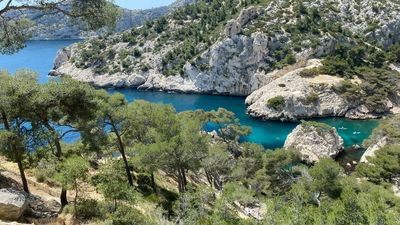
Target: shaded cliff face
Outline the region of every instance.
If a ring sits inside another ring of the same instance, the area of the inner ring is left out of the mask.
[[[371,75],[360,67],[375,67],[371,59],[374,51],[383,52],[396,42],[400,33],[400,4],[392,1],[379,2],[368,0],[333,1],[329,0],[308,1],[290,0],[254,0],[251,4],[237,0],[226,2],[219,0],[212,1],[199,1],[186,7],[178,8],[169,15],[144,26],[100,39],[91,39],[68,48],[69,56],[56,64],[53,75],[67,75],[102,87],[107,86],[174,91],[249,96],[246,102],[249,106],[250,115],[264,119],[295,120],[302,118],[333,116],[345,116],[356,119],[375,118],[387,113],[396,111],[398,96],[393,89],[383,91],[381,95],[371,92],[367,86],[378,86],[386,82],[392,87],[399,73],[384,66]],[[345,82],[351,82],[360,89],[360,101],[352,101],[345,93],[335,90]],[[308,69],[306,63],[315,60],[321,62],[316,67],[326,67],[307,78],[300,76],[299,71]],[[267,107],[266,101],[277,96],[283,96],[287,104],[280,108]],[[360,57],[356,66],[352,62],[343,66],[344,61],[359,53],[353,46],[366,50]],[[383,71],[391,77],[382,82],[371,83]],[[345,66],[351,68],[353,74],[335,74],[345,70]],[[331,65],[325,66],[326,59],[331,59]],[[380,101],[378,107],[370,103]]]

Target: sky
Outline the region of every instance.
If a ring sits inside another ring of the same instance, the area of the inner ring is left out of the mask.
[[[175,1],[173,0],[115,0],[115,3],[120,6],[125,8],[132,9],[148,9],[161,6],[165,6],[170,4]],[[3,6],[4,8],[5,3],[0,3],[0,10]]]
[[[130,9],[147,9],[161,6],[165,6],[170,4],[175,1],[173,0],[115,0],[115,3],[122,7]]]

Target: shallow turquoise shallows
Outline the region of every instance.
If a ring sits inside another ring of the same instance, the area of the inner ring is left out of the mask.
[[[252,134],[243,140],[260,144],[268,148],[276,148],[282,146],[287,136],[297,124],[295,123],[267,122],[254,119],[246,115],[246,108],[244,104],[244,98],[240,97],[218,96],[190,94],[184,94],[157,92],[149,92],[134,90],[110,90],[110,92],[120,92],[124,94],[129,101],[141,99],[153,102],[171,104],[179,111],[199,109],[212,110],[222,107],[234,112],[243,125],[251,126],[252,130]],[[0,70],[5,69],[13,73],[20,68],[29,68],[39,73],[39,80],[42,84],[48,81],[47,73],[52,68],[54,58],[58,49],[76,42],[76,40],[70,40],[66,41],[33,41],[28,43],[26,48],[16,54],[9,56],[0,55]],[[345,142],[345,146],[349,147],[356,144],[360,145],[371,133],[378,123],[378,120],[359,121],[349,120],[341,118],[325,118],[323,119],[317,119],[317,121],[323,122],[335,127],[343,138]],[[76,138],[76,136],[71,136],[70,139]]]

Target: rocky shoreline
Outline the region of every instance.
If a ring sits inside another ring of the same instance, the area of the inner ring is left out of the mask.
[[[398,104],[387,100],[387,108],[385,113],[379,114],[371,112],[364,105],[360,105],[356,102],[350,102],[345,99],[339,94],[333,91],[332,87],[340,83],[344,79],[337,77],[323,74],[312,78],[304,78],[300,76],[301,71],[314,68],[321,65],[320,59],[313,59],[302,62],[284,69],[271,72],[262,76],[263,81],[258,81],[258,84],[254,91],[248,90],[244,92],[230,92],[225,89],[219,90],[209,87],[203,82],[202,73],[197,74],[184,78],[179,75],[167,77],[156,71],[152,70],[146,73],[125,75],[124,74],[108,75],[96,75],[91,68],[83,69],[77,68],[69,61],[73,53],[74,45],[60,50],[57,54],[54,65],[54,69],[48,74],[51,76],[69,76],[74,79],[89,83],[94,86],[101,88],[129,88],[148,91],[159,91],[196,94],[208,94],[246,97],[245,103],[248,107],[247,113],[252,117],[264,120],[277,120],[290,122],[294,122],[304,119],[331,117],[343,117],[351,119],[376,119],[391,114],[396,114],[399,108]],[[282,96],[285,100],[284,104],[278,108],[268,106],[267,101],[277,96]],[[312,94],[317,94],[316,99],[308,100]]]
[[[116,34],[106,39],[91,39],[79,44],[75,44],[59,51],[55,60],[55,66],[49,75],[56,76],[69,76],[75,79],[86,82],[97,87],[132,88],[143,90],[155,90],[188,93],[245,96],[249,115],[264,120],[294,121],[320,117],[343,117],[351,119],[372,119],[400,112],[400,89],[398,84],[397,93],[373,100],[380,102],[378,107],[368,105],[360,99],[350,99],[334,89],[344,83],[360,87],[368,85],[368,79],[363,80],[356,76],[349,79],[320,72],[308,77],[303,76],[301,72],[320,67],[323,57],[335,50],[337,42],[345,41],[351,44],[351,36],[340,39],[326,33],[320,33],[317,37],[305,33],[305,38],[318,39],[318,45],[299,48],[292,56],[291,62],[277,68],[273,65],[280,63],[275,56],[294,42],[292,33],[280,31],[270,34],[256,30],[244,35],[259,19],[269,26],[281,26],[282,21],[272,20],[274,15],[281,19],[280,9],[285,6],[284,1],[275,1],[266,7],[252,6],[242,9],[236,18],[228,21],[224,24],[225,28],[219,39],[203,50],[194,59],[185,61],[180,72],[166,73],[169,65],[165,58],[168,56],[174,60],[173,50],[179,47],[179,43],[165,41],[161,47],[157,40],[162,34],[155,33],[156,38],[139,40],[134,43],[123,41],[127,33]],[[378,14],[369,8],[356,10],[358,2],[340,2],[340,8],[347,8],[351,14],[363,13],[354,17],[361,23],[351,29],[353,33],[367,32],[368,14]],[[397,21],[382,12],[386,11],[394,16],[400,16],[393,8],[399,7],[392,2],[390,7],[383,8],[379,13],[380,23],[386,25],[374,32],[381,35],[383,30],[391,30],[395,33],[399,32],[394,25]],[[342,20],[342,13],[337,17],[330,12],[320,12],[320,16],[328,20],[334,18],[349,30],[355,21]],[[386,47],[393,41],[390,37],[379,35],[371,36],[368,32],[367,37]],[[168,29],[174,30],[180,27],[172,18]],[[324,6],[327,2],[321,0],[309,6]],[[113,57],[98,60],[98,56],[106,57],[107,53]],[[361,4],[371,5],[370,0],[364,0]],[[97,52],[93,59],[89,52]],[[398,68],[391,64],[389,68]]]

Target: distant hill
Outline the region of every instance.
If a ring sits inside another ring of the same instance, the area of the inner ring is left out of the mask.
[[[87,31],[83,23],[80,24],[72,21],[66,16],[61,13],[47,15],[39,11],[25,11],[23,16],[35,22],[35,25],[29,30],[32,34],[32,40],[46,40],[69,39],[77,39],[95,36],[100,32]],[[167,6],[143,10],[132,10],[121,8],[122,12],[122,15],[116,26],[116,32],[120,32],[133,27],[137,27],[143,25],[145,21],[157,19],[167,14],[177,7],[181,6],[187,3],[193,2],[193,0],[179,0]]]

